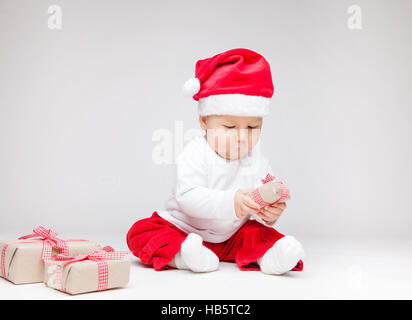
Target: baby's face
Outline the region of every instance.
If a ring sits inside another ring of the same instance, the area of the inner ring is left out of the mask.
[[[250,150],[256,145],[259,139],[262,126],[262,117],[246,117],[222,115],[211,115],[209,116],[202,116],[198,118],[202,129],[206,131],[206,135],[208,143],[218,155],[228,160],[234,160],[239,159],[247,155]]]

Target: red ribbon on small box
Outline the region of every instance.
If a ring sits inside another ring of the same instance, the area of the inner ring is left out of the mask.
[[[64,240],[57,238],[57,233],[51,229],[47,229],[41,226],[33,230],[34,234],[23,236],[17,239],[21,240],[24,239],[28,239],[37,237],[41,237],[41,239],[38,239],[43,241],[42,260],[47,261],[51,261],[53,248],[56,248],[61,254],[68,255],[68,251],[69,252],[67,243]]]
[[[41,237],[38,239],[33,239],[22,243],[35,243],[42,242],[43,246],[41,258],[45,261],[51,261],[53,248],[57,249],[62,254],[68,255],[69,251],[68,248],[67,241],[86,241],[81,239],[74,239],[64,240],[57,238],[57,233],[51,229],[47,229],[41,226],[33,230],[34,234],[23,236],[18,238],[18,240],[22,240]],[[1,253],[1,271],[3,278],[7,279],[7,276],[5,266],[5,257],[7,248],[9,244],[17,243],[21,243],[22,241],[13,241],[5,243]]]
[[[71,263],[87,260],[91,260],[98,263],[98,291],[106,290],[108,285],[108,265],[106,260],[121,260],[127,255],[131,253],[130,251],[115,251],[111,246],[105,246],[103,249],[94,251],[90,253],[81,254],[74,257],[69,257],[66,255],[60,254],[53,257],[56,260],[62,260],[62,262],[58,263],[56,273],[56,283],[59,290],[64,292],[62,276],[63,267]]]
[[[262,183],[265,184],[273,180],[275,180],[275,177],[268,173],[264,179],[261,179]]]
[[[281,196],[275,203],[271,204],[264,201],[261,196],[258,190],[258,189],[253,190],[252,193],[253,200],[257,203],[262,207],[266,206],[267,205],[272,206],[277,203],[281,202],[286,199],[287,199],[287,189],[281,181],[277,181],[277,183],[279,183],[281,190]],[[275,180],[275,177],[268,173],[264,179],[261,179],[262,183],[265,184],[273,180]]]

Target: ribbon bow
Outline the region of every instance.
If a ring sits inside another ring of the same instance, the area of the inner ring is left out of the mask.
[[[81,254],[74,257],[70,257],[63,254],[59,254],[52,257],[56,260],[61,260],[57,267],[56,276],[57,287],[60,291],[64,291],[63,285],[62,276],[63,267],[68,264],[81,261],[88,260],[96,261],[98,264],[98,291],[106,290],[108,285],[108,269],[107,260],[121,260],[127,255],[131,253],[130,251],[116,251],[110,246],[105,246],[104,248],[88,253]]]
[[[126,255],[130,254],[130,251],[116,251],[110,246],[106,246],[100,250],[96,250],[90,253],[85,253],[72,257],[70,257],[64,254],[53,255],[54,260],[61,260],[67,262],[71,262],[69,263],[85,260],[91,260],[95,261],[104,260],[119,260],[123,259]]]
[[[268,173],[264,179],[261,179],[262,183],[265,184],[273,180],[275,180],[275,177]]]
[[[50,261],[52,257],[52,252],[54,248],[64,255],[68,256],[69,251],[67,243],[64,240],[57,238],[57,233],[51,229],[47,229],[41,226],[33,230],[34,234],[23,236],[19,238],[19,240],[32,238],[36,237],[40,237],[43,242],[42,259],[45,261]]]

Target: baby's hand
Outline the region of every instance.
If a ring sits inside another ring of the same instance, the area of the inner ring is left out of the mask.
[[[248,196],[248,192],[249,193],[255,189],[241,189],[236,191],[235,195],[234,200],[235,211],[238,218],[244,218],[248,216],[249,215],[258,213],[260,209],[260,206]]]
[[[270,224],[274,224],[279,218],[280,216],[286,208],[286,204],[285,202],[282,202],[268,206],[262,207],[258,213],[258,216],[261,218],[266,222]]]

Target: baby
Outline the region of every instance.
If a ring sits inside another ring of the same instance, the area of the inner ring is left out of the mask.
[[[205,131],[205,135],[193,139],[187,143],[177,160],[176,181],[174,191],[166,204],[166,209],[153,212],[152,216],[138,221],[132,226],[127,235],[127,242],[130,249],[141,261],[159,271],[173,268],[190,270],[194,272],[210,272],[218,269],[219,261],[235,261],[241,270],[260,270],[267,274],[283,274],[291,270],[303,271],[303,247],[293,236],[284,236],[272,227],[286,207],[286,203],[282,202],[262,207],[249,196],[250,191],[260,186],[267,174],[273,174],[268,161],[261,153],[259,140],[263,119],[269,112],[269,103],[273,93],[273,87],[270,66],[263,56],[250,50],[241,48],[227,51],[196,62],[195,78],[186,81],[185,88],[198,103],[200,127]]]

